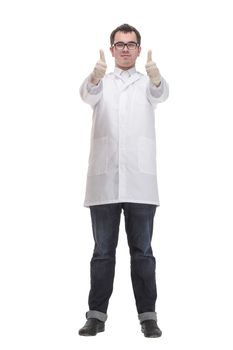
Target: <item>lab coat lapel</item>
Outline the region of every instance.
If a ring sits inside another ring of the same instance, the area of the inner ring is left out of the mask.
[[[122,78],[118,73],[114,73],[114,74],[116,78],[115,80],[118,87],[120,91],[122,91],[129,87],[128,86],[132,84],[140,78],[140,74],[136,72],[130,76],[126,82],[124,82],[123,83]]]
[[[127,87],[132,84],[140,78],[140,76],[137,72],[135,73],[128,78],[128,79],[125,83],[122,90],[127,89],[125,88],[129,88]]]

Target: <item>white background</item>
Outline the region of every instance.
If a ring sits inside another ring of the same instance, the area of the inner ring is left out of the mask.
[[[116,348],[131,345],[136,349],[146,348],[169,349],[232,349],[232,291],[232,209],[233,187],[232,152],[233,148],[232,131],[232,61],[232,13],[229,1],[186,0],[118,1],[23,1],[1,1],[0,10],[0,124],[0,223],[1,227],[0,256],[0,289],[1,349],[85,349],[93,347],[100,349]],[[154,230],[153,247],[157,262],[158,299],[157,304],[158,320],[164,335],[159,339],[147,339],[141,334],[130,280],[129,256],[122,214],[114,291],[109,305],[106,332],[92,338],[79,337],[78,330],[84,324],[89,288],[89,262],[92,254],[93,244],[89,209],[83,207],[91,125],[91,109],[79,98],[79,87],[98,59],[99,49],[104,48],[109,72],[115,67],[109,51],[109,35],[114,28],[125,22],[137,27],[142,36],[142,52],[137,62],[137,69],[143,73],[148,49],[152,49],[154,59],[170,86],[170,98],[158,107],[156,113],[158,172],[159,191],[161,205],[156,214]]]

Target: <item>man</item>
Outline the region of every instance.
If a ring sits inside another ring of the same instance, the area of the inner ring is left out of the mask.
[[[118,238],[120,219],[122,208],[125,218],[125,225],[131,258],[131,277],[138,315],[142,331],[146,337],[159,337],[162,333],[157,324],[157,315],[155,311],[155,305],[157,296],[155,276],[155,260],[151,246],[153,223],[156,208],[159,204],[156,173],[156,149],[154,115],[154,110],[158,103],[164,101],[168,96],[168,86],[152,59],[152,54],[149,50],[146,66],[147,76],[136,71],[135,66],[136,61],[141,51],[141,37],[137,29],[127,24],[123,24],[114,30],[110,37],[110,51],[115,60],[115,72],[106,75],[106,64],[103,51],[100,49],[100,58],[91,74],[83,83],[80,89],[81,98],[93,108],[93,120],[91,136],[91,144],[84,206],[90,209],[95,246],[91,263],[91,287],[89,295],[89,310],[86,314],[87,322],[79,331],[80,336],[95,335],[99,332],[104,331],[109,300],[112,293],[115,268],[115,256]]]

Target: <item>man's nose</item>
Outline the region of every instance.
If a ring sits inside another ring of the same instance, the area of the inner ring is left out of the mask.
[[[128,51],[128,48],[126,44],[123,49],[123,51]]]

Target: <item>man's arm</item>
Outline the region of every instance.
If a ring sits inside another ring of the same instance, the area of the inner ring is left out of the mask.
[[[169,92],[169,87],[167,83],[163,77],[161,75],[157,66],[153,60],[152,59],[152,52],[150,49],[148,52],[147,62],[145,66],[147,73],[148,76],[150,80],[149,81],[147,92],[147,96],[153,106],[156,107],[157,103],[163,102],[164,101],[168,98]]]
[[[87,77],[83,83],[80,88],[80,95],[82,99],[93,107],[98,103],[102,95],[102,93],[103,85],[102,80],[106,72],[107,66],[106,64],[103,50],[100,50],[100,58],[98,62],[96,64],[93,71],[90,76]]]

